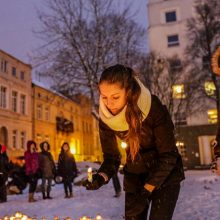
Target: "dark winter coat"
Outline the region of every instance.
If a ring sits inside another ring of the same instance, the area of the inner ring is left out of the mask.
[[[64,179],[67,178],[71,178],[72,180],[76,177],[77,173],[77,169],[76,164],[74,157],[70,152],[70,151],[65,152],[63,149],[59,155],[58,164],[58,175],[62,176]]]
[[[31,141],[28,141],[27,146],[27,150],[24,155],[25,159],[25,167],[26,175],[38,175],[39,171],[39,157],[37,152],[35,152],[31,153],[30,148],[31,144],[34,143],[36,147],[36,145],[35,142]]]
[[[9,162],[8,157],[5,151],[4,152],[0,151],[0,185],[6,184],[5,183],[6,179],[7,181],[8,176],[9,166]]]
[[[45,178],[54,178],[55,172],[55,164],[52,156],[50,152],[46,151],[42,151],[39,155],[39,164],[40,170],[42,174],[42,177]]]
[[[184,172],[181,157],[176,147],[175,143],[174,132],[173,134],[174,127],[169,114],[165,106],[162,105],[160,101],[156,96],[152,95],[152,99],[150,111],[147,117],[142,123],[142,127],[139,152],[134,162],[131,161],[128,156],[124,169],[125,176],[124,179],[124,190],[128,192],[136,192],[147,183],[156,186],[156,189],[179,182],[184,179]],[[121,157],[117,143],[116,136],[123,140],[125,137],[126,132],[115,131],[108,127],[104,122],[100,120],[99,123],[101,146],[104,154],[104,160],[98,172],[103,172],[108,175],[109,180],[116,171],[117,171],[120,164]],[[129,146],[127,150],[127,155],[129,155]]]

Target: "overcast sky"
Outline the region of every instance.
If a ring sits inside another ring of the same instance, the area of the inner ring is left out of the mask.
[[[27,63],[30,61],[29,57],[31,54],[31,52],[41,44],[40,40],[33,34],[33,30],[36,30],[39,26],[39,22],[37,17],[36,8],[42,7],[43,0],[0,0],[0,49],[1,49],[21,60]],[[145,28],[147,28],[147,0],[136,0],[132,1],[135,5],[136,8],[135,11],[139,10],[137,17],[137,21]],[[129,1],[123,0],[127,3]]]

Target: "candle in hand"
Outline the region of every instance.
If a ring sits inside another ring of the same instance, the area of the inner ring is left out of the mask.
[[[88,181],[91,182],[92,182],[92,167],[89,167],[87,172],[88,176]]]

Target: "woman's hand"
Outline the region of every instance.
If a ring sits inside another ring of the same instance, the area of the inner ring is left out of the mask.
[[[99,189],[103,184],[104,186],[105,181],[104,177],[97,173],[95,174],[93,174],[92,177],[92,182],[88,181],[88,179],[84,181],[82,185],[85,187],[86,187],[87,190],[95,190]]]

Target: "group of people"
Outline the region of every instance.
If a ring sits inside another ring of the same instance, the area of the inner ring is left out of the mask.
[[[104,159],[100,167],[97,172],[93,173],[92,180],[85,180],[83,184],[87,190],[96,190],[109,182],[111,178],[116,177],[121,160],[121,155],[118,146],[117,138],[127,143],[126,152],[127,156],[123,171],[124,175],[124,179],[123,188],[125,192],[125,220],[146,220],[148,215],[149,220],[171,220],[178,198],[181,186],[180,182],[185,179],[182,160],[175,143],[174,130],[174,126],[166,106],[162,104],[158,97],[154,95],[145,87],[132,68],[119,64],[107,68],[102,73],[98,85],[100,94],[99,105],[99,128],[100,140]],[[41,144],[42,153],[38,155],[36,152],[36,144],[33,142],[28,142],[28,149],[24,156],[27,163],[26,174],[33,179],[30,185],[30,196],[29,200],[33,202],[33,193],[36,187],[38,171],[39,167],[43,172],[43,177],[42,186],[43,198],[50,198],[50,190],[51,178],[54,174],[54,163],[52,157],[48,152],[49,148],[49,144],[45,142]],[[73,176],[67,173],[76,169],[73,156],[69,152],[69,147],[66,142],[62,147],[61,153],[59,157],[58,167],[64,180],[65,197],[72,197],[72,189],[71,184]],[[45,173],[43,168],[50,167],[51,171]],[[0,162],[7,161],[7,157]],[[49,187],[45,187],[46,180]],[[72,163],[71,167],[67,163]]]
[[[41,190],[43,199],[52,199],[51,194],[51,190],[52,182],[55,177],[55,175],[61,178],[64,186],[65,198],[69,198],[73,197],[72,183],[74,179],[77,175],[77,168],[74,156],[71,154],[69,145],[66,141],[61,147],[61,153],[60,151],[57,167],[56,166],[52,155],[50,152],[50,144],[46,141],[40,143],[40,148],[41,152],[37,153],[37,146],[35,141],[29,140],[27,143],[27,149],[25,152],[24,157],[25,163],[24,167],[25,171],[25,177],[29,185],[28,202],[35,202],[36,200],[34,197],[37,187],[39,178],[41,181]],[[0,202],[7,202],[7,195],[6,182],[8,178],[8,174],[10,169],[8,157],[6,153],[6,148],[0,144]]]

